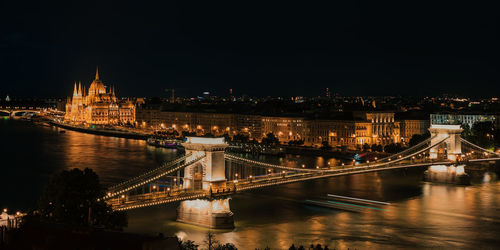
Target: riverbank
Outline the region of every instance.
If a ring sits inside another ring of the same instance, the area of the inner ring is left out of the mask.
[[[36,222],[30,222],[19,229],[7,231],[4,236],[5,240],[3,245],[8,249],[45,249],[49,250],[68,249],[73,249],[77,248],[82,249],[180,249],[179,243],[177,237],[152,236],[116,231],[112,231],[82,226],[75,226],[59,224],[52,224]]]
[[[99,135],[115,137],[130,139],[146,140],[147,139],[149,135],[148,134],[144,134],[128,132],[112,130],[107,130],[91,128],[86,128],[72,125],[59,123],[50,120],[49,124],[58,127],[63,128],[69,130],[85,133]]]

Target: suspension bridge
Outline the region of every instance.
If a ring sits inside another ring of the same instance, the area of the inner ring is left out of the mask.
[[[340,163],[326,168],[302,166],[294,167],[268,163],[250,159],[225,152],[227,145],[222,138],[213,138],[191,137],[183,145],[186,150],[186,154],[159,167],[111,187],[104,198],[115,210],[127,210],[181,201],[177,220],[212,227],[229,227],[233,225],[227,197],[232,194],[254,189],[291,183],[325,178],[405,168],[420,167],[435,165],[447,165],[464,164],[471,162],[496,161],[500,160],[500,155],[469,142],[460,137],[461,130],[459,125],[432,125],[430,129],[431,137],[414,146],[396,154],[377,160],[360,163],[356,161]],[[227,174],[233,166],[237,166],[253,170],[232,174]],[[203,214],[207,215],[211,219],[202,218]],[[179,175],[182,170],[184,175]]]

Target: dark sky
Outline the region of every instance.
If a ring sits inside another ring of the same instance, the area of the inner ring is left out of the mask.
[[[257,96],[323,95],[327,86],[331,91],[347,95],[423,95],[447,93],[488,96],[500,94],[499,69],[498,8],[477,1],[459,2],[425,1],[327,1],[320,3],[313,1],[199,1],[160,1],[156,2],[138,1],[97,1],[33,2],[18,0],[1,2],[0,15],[0,95],[54,97],[71,95],[74,80],[79,80],[88,85],[93,78],[96,66],[100,68],[101,77],[107,85],[116,85],[118,96],[167,96],[162,89],[174,87],[179,95],[192,96],[207,91],[224,96],[231,87],[237,96],[244,93]]]

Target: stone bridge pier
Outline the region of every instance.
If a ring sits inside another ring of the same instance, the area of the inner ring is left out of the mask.
[[[208,192],[211,188],[213,191],[226,188],[225,163],[224,152],[228,144],[224,142],[224,138],[187,137],[187,142],[182,144],[185,148],[186,154],[193,153],[193,155],[201,153],[205,153],[205,158],[198,162],[184,168],[184,188],[194,190],[204,190]],[[234,228],[234,223],[233,214],[230,210],[229,203],[229,198],[222,198],[220,199],[202,199],[182,201],[177,210],[177,221],[201,226],[211,228],[225,229],[230,228]]]

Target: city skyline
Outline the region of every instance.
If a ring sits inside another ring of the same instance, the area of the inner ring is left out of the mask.
[[[9,24],[1,34],[0,48],[4,56],[0,65],[4,78],[0,93],[15,96],[66,97],[72,91],[70,84],[75,81],[90,82],[89,73],[99,66],[106,84],[119,86],[121,96],[169,96],[162,90],[175,87],[177,96],[195,96],[207,91],[223,97],[232,88],[235,95],[266,96],[322,96],[327,87],[334,93],[345,95],[438,95],[443,93],[476,96],[492,96],[499,91],[497,73],[498,63],[495,59],[497,38],[494,13],[479,5],[441,4],[411,6],[407,3],[377,4],[367,2],[320,5],[302,5],[290,2],[283,4],[204,3],[193,6],[176,3],[134,6],[127,2],[120,6],[105,3],[35,4],[33,8],[24,8],[17,2],[6,2],[5,9],[11,10],[4,16]],[[470,86],[488,87],[492,90],[485,92],[480,88]]]
[[[3,1],[0,28],[0,153],[2,174],[0,208],[0,249],[171,249],[188,250],[287,249],[291,250],[368,249],[488,249],[500,246],[500,198],[500,106],[498,16],[496,6],[477,2],[370,1],[366,0],[317,2],[299,1],[24,1]]]

